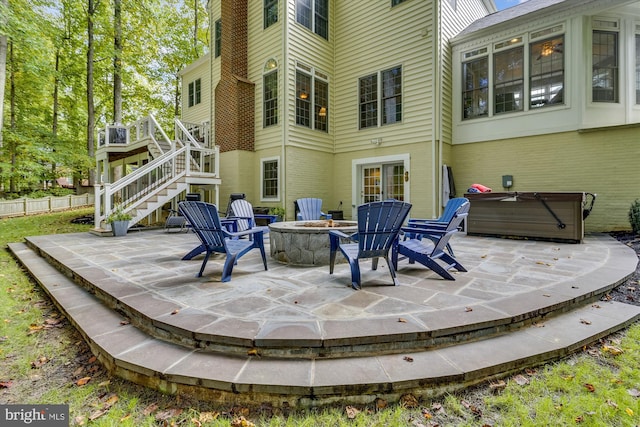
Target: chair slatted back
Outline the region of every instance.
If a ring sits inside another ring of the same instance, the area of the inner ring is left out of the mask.
[[[231,206],[232,216],[246,218],[250,218],[250,220],[245,219],[237,220],[237,231],[243,231],[249,229],[255,225],[255,221],[253,212],[253,208],[250,202],[243,199],[239,199],[232,201]]]
[[[408,215],[412,205],[409,203],[392,200],[368,203],[358,206],[358,235],[359,253],[358,258],[368,258],[386,255],[396,239],[405,220]]]
[[[317,220],[321,219],[322,199],[316,198],[302,198],[296,200],[299,210],[299,215],[298,219],[303,220]]]
[[[184,201],[179,203],[179,210],[188,220],[193,230],[198,236],[203,244],[211,248],[218,248],[220,252],[226,252],[225,230],[221,224],[217,208],[214,204],[197,201]]]
[[[444,250],[450,239],[453,234],[457,232],[461,225],[463,220],[467,217],[470,209],[470,204],[467,199],[466,203],[461,204],[453,214],[451,219],[450,219],[446,228],[442,232],[439,239],[436,241],[433,249],[432,254],[436,254]]]

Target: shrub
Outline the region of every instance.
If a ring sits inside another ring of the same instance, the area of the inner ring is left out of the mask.
[[[628,215],[629,219],[633,232],[637,234],[640,233],[640,200],[636,199],[631,205]]]

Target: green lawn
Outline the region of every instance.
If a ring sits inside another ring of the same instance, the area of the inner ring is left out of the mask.
[[[351,427],[390,426],[640,426],[640,326],[636,324],[624,332],[608,338],[561,362],[518,373],[499,382],[488,383],[463,393],[440,396],[431,400],[416,402],[407,397],[402,405],[379,402],[375,405],[359,407],[341,406],[303,411],[287,411],[282,408],[223,406],[182,396],[167,396],[113,377],[93,358],[86,345],[39,288],[24,272],[8,251],[0,251],[0,404],[51,404],[66,403],[70,405],[71,425],[104,426],[289,426],[294,427],[347,426]],[[30,235],[88,231],[93,226],[72,224],[69,220],[88,214],[88,209],[68,212],[0,220],[0,241],[5,249],[7,243],[20,241]]]

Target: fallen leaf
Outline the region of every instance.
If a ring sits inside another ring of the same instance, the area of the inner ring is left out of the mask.
[[[591,325],[591,321],[584,319],[580,319],[580,323],[588,325]]]
[[[619,355],[623,353],[623,350],[619,348],[614,346],[609,346],[605,345],[602,347],[602,351],[608,353],[609,353],[615,356]]]
[[[607,399],[606,403],[610,406],[616,408],[618,408],[618,405],[616,403],[609,399]]]
[[[176,309],[174,310],[169,314],[174,315],[179,313],[179,309]]]
[[[360,411],[356,408],[352,406],[346,406],[345,409],[347,416],[348,419],[354,419]]]
[[[601,308],[601,306],[597,304],[593,304],[592,306],[593,308],[597,308],[597,309]]]
[[[536,370],[531,368],[527,368],[526,370],[525,368],[525,373],[530,376],[532,376],[536,374],[537,372]]]
[[[398,321],[399,322],[403,323],[407,323],[407,320],[403,318],[399,318]]]
[[[546,326],[545,325],[543,322],[535,322],[531,325],[538,328],[542,328]]]
[[[31,363],[32,370],[33,369],[37,369],[39,368],[48,362],[50,360],[46,357],[43,356]]]
[[[0,388],[9,388],[13,385],[12,381],[0,381]]]
[[[627,392],[630,396],[635,397],[640,397],[640,391],[638,389],[635,388],[627,390]]]
[[[81,386],[83,386],[87,384],[91,379],[91,377],[84,377],[80,379],[76,382],[76,385]]]
[[[179,416],[183,411],[182,409],[178,408],[171,408],[164,411],[158,412],[155,417],[156,421],[165,421],[171,418],[173,418]]]
[[[86,418],[83,416],[76,416],[74,419],[74,426],[84,426],[85,424]]]
[[[157,403],[153,403],[149,405],[143,410],[143,415],[147,416],[154,412],[158,409],[158,405]]]
[[[626,411],[626,412],[629,416],[633,416],[634,412],[632,409],[627,407],[625,411]]]
[[[124,320],[120,321],[120,325],[122,326],[131,324],[130,323],[130,321],[128,320]]]
[[[403,359],[404,360],[408,362],[412,362],[415,360],[412,357],[408,356],[404,356]]]
[[[465,307],[465,312],[470,312],[474,310],[470,307]]]
[[[405,408],[415,408],[419,406],[419,404],[418,400],[414,395],[410,394],[406,394],[402,396],[401,395],[400,402],[401,406]]]
[[[543,294],[544,297],[551,297],[551,295],[549,294]]]
[[[377,398],[375,400],[375,404],[376,410],[381,410],[387,408],[388,404],[388,403],[385,399]]]
[[[109,408],[115,404],[119,399],[118,395],[112,394],[107,399],[104,404],[105,406],[105,408]]]
[[[89,418],[90,421],[96,420],[98,418],[102,416],[108,412],[107,410],[98,410],[90,415]]]
[[[200,422],[205,423],[210,422],[215,420],[220,416],[220,412],[201,412],[199,416],[199,420]]]
[[[104,381],[98,384],[99,387],[102,387],[110,385],[110,380],[105,380],[107,381]]]
[[[518,385],[523,386],[529,384],[529,379],[528,379],[522,375],[516,375],[513,379]]]
[[[249,349],[247,352],[248,355],[251,356],[260,356],[260,355],[257,349],[253,348],[255,349]]]
[[[506,388],[506,382],[502,380],[500,380],[496,383],[490,383],[490,389],[493,393],[497,393],[500,391],[501,391]]]
[[[582,423],[584,421],[584,417],[583,416],[579,416],[575,418],[575,422],[578,423]]]
[[[595,387],[592,384],[586,383],[585,382],[584,387],[588,390],[586,391],[593,392],[595,391]]]

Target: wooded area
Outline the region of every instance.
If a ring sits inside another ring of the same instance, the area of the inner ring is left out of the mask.
[[[179,114],[180,96],[179,71],[209,50],[208,23],[206,16],[206,0],[0,0],[0,195],[10,197],[35,188],[43,188],[45,181],[54,184],[57,177],[72,177],[75,183],[84,180],[92,186],[95,163],[93,157],[97,129],[113,123],[128,124],[152,112],[166,131],[173,131],[173,118]]]

